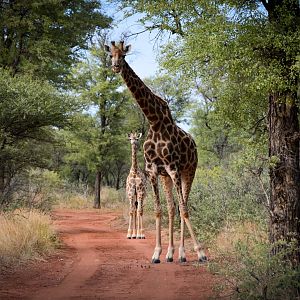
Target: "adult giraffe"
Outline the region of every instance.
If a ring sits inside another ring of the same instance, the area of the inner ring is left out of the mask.
[[[146,179],[144,173],[138,168],[137,157],[138,146],[138,142],[142,134],[131,133],[127,136],[131,144],[132,154],[132,162],[130,170],[126,182],[126,190],[127,194],[130,204],[129,219],[129,223],[127,235],[127,238],[131,239],[132,238],[143,239],[145,238],[143,226],[143,201],[146,195]]]
[[[199,262],[206,262],[206,256],[201,246],[196,239],[189,217],[187,206],[188,197],[190,192],[197,165],[197,152],[196,145],[191,136],[176,125],[173,119],[169,108],[166,102],[151,91],[135,73],[128,64],[125,59],[126,54],[130,51],[130,45],[124,46],[124,41],[117,44],[111,41],[111,47],[105,45],[105,49],[110,55],[112,62],[112,70],[116,73],[120,73],[124,80],[127,86],[149,122],[150,128],[144,146],[145,168],[150,180],[153,189],[156,218],[156,244],[152,258],[152,263],[160,263],[161,245],[161,215],[162,211],[159,197],[158,180],[158,175],[162,182],[168,205],[169,223],[169,244],[166,256],[167,262],[172,262],[174,253],[173,231],[175,211],[172,189],[174,184],[176,189],[179,201],[179,206],[181,218],[181,234],[179,250],[179,262],[186,262],[186,257],[184,245],[184,228],[186,223],[194,244],[194,248],[197,253]]]

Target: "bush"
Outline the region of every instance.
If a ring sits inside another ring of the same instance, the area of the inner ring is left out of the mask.
[[[219,243],[223,247],[218,247],[216,252],[217,256],[210,265],[210,269],[215,273],[220,275],[225,281],[224,285],[219,286],[219,296],[230,296],[230,299],[266,299],[274,300],[279,299],[299,299],[300,283],[300,267],[294,268],[286,258],[290,252],[295,251],[294,245],[285,245],[280,252],[275,255],[271,255],[273,246],[268,243],[267,237],[265,231],[258,230],[252,231],[253,227],[248,224],[246,227],[241,225],[233,231],[231,227],[231,234],[223,237]],[[224,241],[226,245],[223,245]]]
[[[224,226],[234,223],[248,220],[260,223],[264,223],[266,219],[266,211],[263,205],[263,192],[261,192],[256,178],[250,173],[244,171],[240,171],[231,167],[217,166],[210,169],[198,168],[190,195],[189,206],[192,221],[195,226],[196,232],[200,240],[208,242],[212,241]]]
[[[5,211],[12,211],[19,208],[24,208],[35,209],[43,211],[50,211],[53,205],[61,191],[63,186],[63,182],[59,176],[56,172],[38,168],[35,168],[19,174],[14,177],[14,182],[11,186],[12,193],[9,201],[5,202],[3,206],[0,205],[0,210]]]
[[[125,202],[126,202],[125,197],[126,199],[126,193],[124,189],[122,189],[116,190],[115,188],[107,187],[103,187],[101,190],[101,207],[105,208],[114,209],[122,207]]]
[[[57,243],[55,232],[51,226],[51,221],[49,216],[43,213],[33,210],[16,210],[12,212],[0,214],[0,265],[8,265],[25,260],[37,258],[50,253],[55,247]]]

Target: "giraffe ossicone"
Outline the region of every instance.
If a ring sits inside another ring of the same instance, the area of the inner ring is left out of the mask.
[[[138,166],[137,158],[138,146],[138,142],[142,135],[141,133],[136,133],[134,132],[127,135],[130,142],[132,155],[131,158],[131,166],[126,182],[126,191],[130,206],[129,209],[129,222],[127,234],[127,239],[144,239],[145,237],[143,225],[143,202],[145,198],[146,194],[146,178],[142,170]]]
[[[197,252],[199,262],[204,262],[207,260],[204,250],[197,240],[190,221],[187,205],[189,195],[197,166],[197,152],[196,145],[191,135],[186,132],[176,125],[173,119],[167,102],[152,92],[136,74],[128,64],[125,59],[126,55],[130,50],[130,45],[125,46],[123,41],[118,44],[112,41],[111,46],[105,45],[105,50],[109,53],[112,63],[112,70],[117,73],[120,73],[131,93],[147,119],[149,123],[149,131],[143,146],[145,162],[145,170],[148,176],[153,190],[156,221],[156,243],[152,259],[152,263],[159,263],[162,250],[161,241],[161,217],[162,211],[159,194],[158,183],[158,177],[161,180],[167,201],[169,220],[169,244],[166,259],[167,262],[172,262],[175,249],[173,237],[175,209],[173,194],[173,186],[175,187],[178,197],[181,220],[181,227],[180,244],[178,254],[179,262],[186,262],[186,257],[184,243],[184,232],[186,224],[193,241],[195,251]]]

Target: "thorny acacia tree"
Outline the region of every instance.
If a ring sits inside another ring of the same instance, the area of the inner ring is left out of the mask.
[[[180,73],[182,80],[186,80],[190,83],[196,80],[202,87],[204,93],[209,91],[215,100],[215,109],[234,124],[246,129],[255,126],[263,126],[267,127],[270,165],[270,193],[269,197],[270,229],[270,242],[275,242],[295,240],[298,247],[296,254],[290,257],[296,264],[300,264],[300,206],[299,125],[299,96],[300,86],[299,75],[300,65],[299,61],[300,39],[300,9],[298,0],[230,0],[208,1],[200,0],[156,1],[154,5],[152,1],[124,0],[121,5],[131,7],[130,13],[145,12],[142,22],[149,29],[165,30],[176,35],[163,51],[163,59],[168,70]],[[275,252],[279,249],[275,247]]]

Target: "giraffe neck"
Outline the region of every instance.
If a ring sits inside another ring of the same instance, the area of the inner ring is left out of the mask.
[[[133,173],[137,173],[138,166],[137,161],[137,145],[133,144],[132,145],[132,159],[131,170]]]
[[[137,75],[129,65],[125,60],[122,68],[121,75],[130,91],[146,117],[151,125],[156,125],[159,123],[170,124],[174,124],[173,118],[172,118],[170,110],[166,102],[151,91]]]

